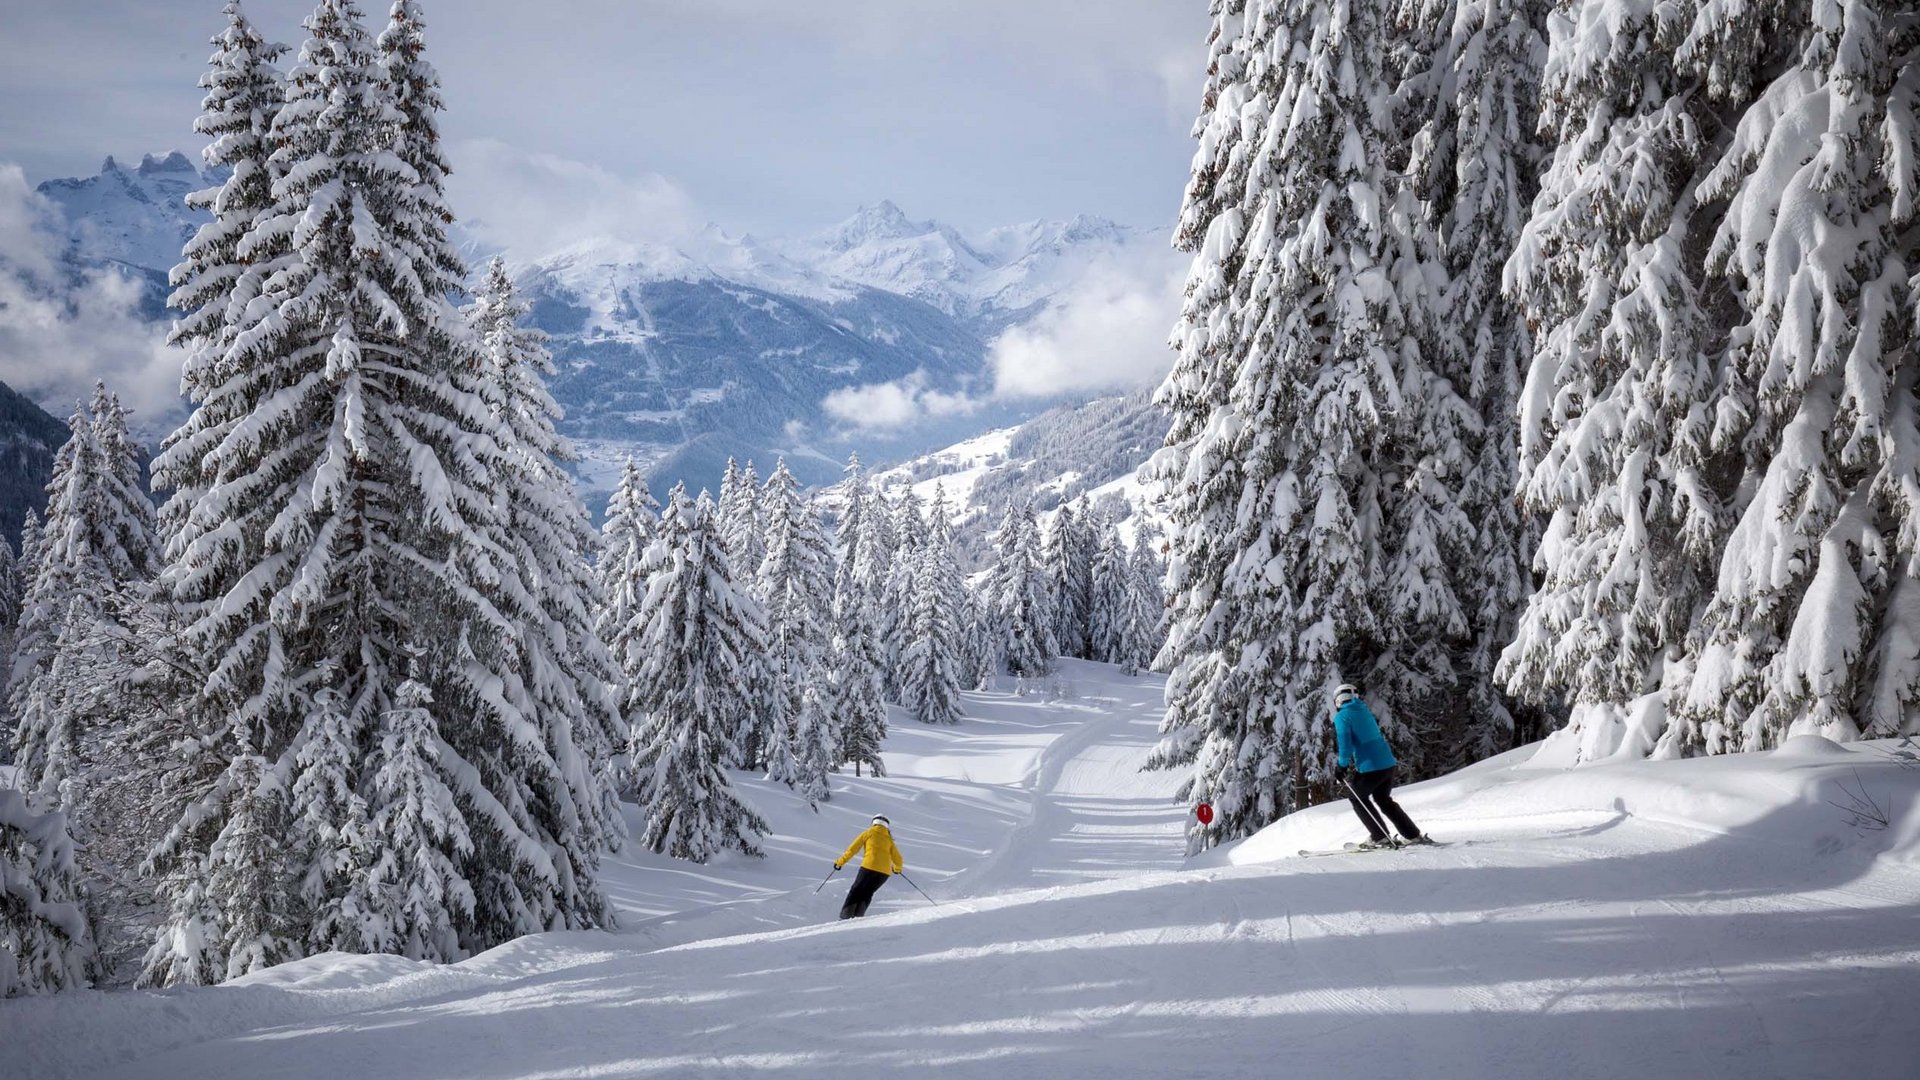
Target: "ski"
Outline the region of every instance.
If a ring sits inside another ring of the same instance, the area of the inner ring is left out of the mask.
[[[1363,854],[1392,851],[1402,851],[1426,848],[1442,848],[1454,845],[1448,842],[1435,841],[1431,843],[1417,844],[1405,844],[1389,847],[1362,848],[1358,842],[1351,842],[1338,849],[1301,849],[1297,854],[1301,857],[1319,857],[1349,854]]]

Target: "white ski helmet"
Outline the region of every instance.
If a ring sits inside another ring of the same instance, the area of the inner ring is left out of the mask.
[[[871,824],[886,826],[890,829],[890,820],[884,815],[876,815],[871,819]]]
[[[1341,684],[1333,694],[1333,705],[1337,709],[1352,700],[1358,699],[1360,695],[1356,687],[1350,684]]]

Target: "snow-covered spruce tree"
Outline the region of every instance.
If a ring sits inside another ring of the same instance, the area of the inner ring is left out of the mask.
[[[187,384],[205,421],[176,433],[155,468],[173,488],[164,586],[182,621],[174,667],[209,673],[176,710],[197,757],[176,769],[177,822],[153,854],[171,912],[149,954],[146,982],[218,979],[266,961],[248,926],[284,926],[289,956],[376,938],[382,913],[363,912],[367,925],[309,921],[352,890],[366,866],[338,858],[342,822],[289,796],[332,788],[305,780],[299,753],[340,712],[344,737],[357,741],[355,790],[413,663],[407,644],[428,643],[420,665],[440,756],[473,839],[471,855],[446,844],[477,898],[458,930],[463,955],[528,932],[603,923],[606,903],[591,878],[598,838],[579,828],[578,802],[551,748],[564,736],[514,694],[520,625],[509,601],[514,555],[501,546],[499,478],[511,475],[513,437],[479,393],[475,349],[447,295],[457,282],[433,137],[431,74],[408,43],[418,32],[417,10],[406,4],[381,54],[351,0],[325,0],[306,21],[309,34],[272,127],[273,204],[237,244],[236,256],[261,275],[260,295],[239,310],[215,378]],[[297,864],[286,872],[222,862],[255,848],[238,834],[268,818],[269,785],[277,785],[291,829],[271,846]],[[390,74],[404,67],[414,85],[398,97]],[[245,891],[214,887],[214,878],[241,883]]]
[[[884,570],[888,561],[880,543],[884,507],[871,492],[855,454],[847,465],[847,502],[838,527],[839,564],[836,570],[832,638],[827,659],[828,700],[824,705],[836,728],[835,765],[852,764],[858,776],[867,767],[877,776],[885,775],[880,753],[887,730],[883,665],[884,653],[880,637],[880,607],[884,593]]]
[[[1171,490],[1175,607],[1165,737],[1151,765],[1192,768],[1181,797],[1214,804],[1216,823],[1189,832],[1193,848],[1245,835],[1321,793],[1333,759],[1328,696],[1342,681],[1364,682],[1390,735],[1403,706],[1415,706],[1446,673],[1441,648],[1463,630],[1447,551],[1463,520],[1442,470],[1453,434],[1474,419],[1422,352],[1439,318],[1432,290],[1437,249],[1407,182],[1389,165],[1404,137],[1392,109],[1394,35],[1384,5],[1318,6],[1263,0],[1215,2],[1207,96],[1196,133],[1200,143],[1176,241],[1196,256],[1175,341],[1180,356],[1157,398],[1174,422],[1155,471]]]
[[[1122,652],[1128,595],[1131,586],[1127,549],[1120,535],[1117,521],[1102,513],[1092,525],[1097,541],[1090,567],[1089,607],[1087,620],[1088,640],[1088,658],[1105,663],[1119,663]]]
[[[476,897],[461,864],[472,848],[469,827],[440,759],[434,718],[428,708],[432,692],[421,682],[409,679],[396,690],[393,707],[383,718],[380,741],[370,764],[370,797],[377,806],[371,825],[380,843],[356,891],[360,908],[382,914],[365,926],[373,936],[361,943],[368,951],[387,952],[430,961],[449,961],[462,957],[459,929],[471,916]]]
[[[94,953],[93,936],[72,843],[66,832],[64,815],[57,811],[36,813],[21,792],[0,786],[0,998],[84,988]]]
[[[989,614],[999,636],[1000,654],[1009,674],[1021,679],[1040,678],[1052,673],[1057,647],[1052,634],[1055,626],[1052,583],[1042,558],[1041,537],[1030,498],[1009,503],[1002,523],[992,539],[999,556],[984,584]]]
[[[928,534],[924,503],[910,487],[888,507],[886,536],[891,545],[881,608],[880,626],[885,657],[887,700],[905,705],[904,650],[911,634],[911,610],[920,550]]]
[[[1531,583],[1528,571],[1536,530],[1515,503],[1518,392],[1531,345],[1520,307],[1501,292],[1502,267],[1518,241],[1547,151],[1536,132],[1547,0],[1406,0],[1401,4],[1403,77],[1398,97],[1415,123],[1407,169],[1440,244],[1448,282],[1428,353],[1431,364],[1469,404],[1480,428],[1460,430],[1458,452],[1440,459],[1444,474],[1416,473],[1420,482],[1453,486],[1469,527],[1458,532],[1449,545],[1472,573],[1455,576],[1467,634],[1449,649],[1457,679],[1429,709],[1409,753],[1426,772],[1446,771],[1510,746],[1517,736],[1531,736],[1544,720],[1541,708],[1508,700],[1493,674],[1499,651],[1509,641]]]
[[[273,206],[272,126],[284,101],[283,78],[275,63],[287,52],[285,45],[267,42],[247,19],[238,0],[226,4],[227,26],[211,40],[215,50],[199,85],[207,91],[193,129],[211,140],[202,155],[208,170],[229,170],[220,186],[191,193],[186,202],[213,215],[186,245],[170,279],[175,288],[168,305],[184,313],[171,330],[169,342],[187,348],[189,354],[183,374],[183,387],[201,405],[168,442],[201,440],[235,418],[231,415],[203,415],[211,404],[208,393],[236,373],[223,364],[247,302],[258,296],[264,277],[261,266],[240,255],[240,245],[259,218]],[[170,505],[181,510],[191,503],[176,498]],[[176,479],[190,479],[184,471]]]
[[[1153,668],[1167,637],[1166,595],[1164,589],[1165,568],[1157,551],[1158,535],[1151,525],[1143,522],[1138,529],[1132,549],[1126,554],[1125,591],[1115,638],[1117,654],[1114,660],[1129,676]]]
[[[1005,644],[990,599],[981,588],[967,587],[965,591],[964,625],[965,673],[964,685],[969,689],[980,691],[992,690],[1002,667]]]
[[[556,806],[553,811],[567,818],[558,828],[617,850],[626,832],[615,792],[614,757],[625,748],[627,733],[610,690],[616,670],[593,622],[601,600],[588,556],[596,542],[589,514],[562,463],[576,459],[571,444],[554,429],[563,412],[548,392],[545,379],[555,371],[540,331],[520,325],[529,309],[518,295],[501,259],[491,260],[468,319],[479,348],[478,389],[508,436],[508,469],[493,478],[503,500],[500,543],[518,577],[503,583],[504,609],[523,629],[511,642],[518,655],[515,667],[526,698],[520,711],[538,717],[553,761],[560,766],[572,806]]]
[[[831,798],[829,777],[834,765],[835,735],[833,720],[827,710],[828,689],[823,685],[813,685],[805,689],[793,721],[788,783],[813,809]]]
[[[638,801],[647,820],[639,840],[650,850],[701,863],[728,849],[760,855],[757,837],[768,829],[763,819],[735,795],[725,770],[738,756],[734,742],[752,705],[745,672],[753,657],[767,648],[764,616],[735,573],[711,500],[690,501],[683,485],[675,485],[664,511],[661,539],[653,545],[643,570],[650,583],[639,617],[644,661],[631,681],[634,729],[633,753]]]
[[[758,568],[756,593],[764,605],[768,630],[766,658],[783,700],[781,707],[766,714],[777,723],[749,728],[750,759],[770,765],[778,755],[790,763],[769,773],[791,784],[792,742],[807,694],[814,692],[825,677],[822,669],[833,619],[834,556],[817,510],[802,494],[798,482],[782,458],[760,494],[759,505],[765,524],[766,556]],[[829,726],[814,736],[832,741],[830,719],[821,714],[820,722]]]
[[[1092,562],[1097,546],[1097,538],[1091,528],[1090,511],[1083,498],[1078,504],[1062,504],[1057,511],[1045,538],[1043,557],[1052,580],[1054,595],[1056,645],[1061,655],[1082,658],[1090,657],[1090,627],[1092,603]]]
[[[24,599],[11,689],[17,786],[43,807],[74,810],[76,828],[110,827],[111,823],[86,821],[86,811],[73,805],[64,784],[95,768],[108,768],[110,782],[123,777],[127,763],[118,759],[126,732],[115,730],[127,713],[109,695],[125,660],[114,626],[120,604],[142,599],[159,561],[152,505],[140,485],[140,452],[127,429],[125,411],[99,384],[90,403],[78,406],[69,423],[70,438],[56,455],[45,524],[36,539],[36,564],[31,592]]]
[[[642,626],[637,616],[649,586],[642,567],[659,528],[660,506],[650,493],[636,463],[629,456],[610,501],[602,528],[595,567],[600,605],[595,616],[595,630],[605,646],[615,672],[614,701],[625,736],[631,739],[631,722],[637,715],[632,702],[632,675],[638,671],[644,656],[639,644]],[[618,789],[624,796],[631,793],[632,777],[616,768]]]
[[[936,486],[927,533],[916,556],[914,587],[909,600],[908,637],[902,653],[903,704],[914,718],[926,724],[957,724],[964,714],[960,694],[965,679],[963,626],[965,589],[953,552],[950,511],[942,488]]]
[[[1521,476],[1528,505],[1548,519],[1535,567],[1542,577],[1500,668],[1514,692],[1571,702],[1570,759],[1765,748],[1798,729],[1848,737],[1862,725],[1906,716],[1915,670],[1896,641],[1904,640],[1912,539],[1913,377],[1907,369],[1909,243],[1899,231],[1911,206],[1913,19],[1864,2],[1835,5],[1816,18],[1791,5],[1764,3],[1734,19],[1718,4],[1697,4],[1626,35],[1578,10],[1555,16],[1545,76],[1543,126],[1559,143],[1507,278],[1536,329],[1533,361],[1521,401]]]
[[[757,582],[752,580],[766,555],[765,536],[767,525],[760,507],[762,484],[751,460],[747,462],[744,470],[737,469],[730,457],[726,474],[723,478],[717,511],[723,535],[733,562],[748,577],[750,586],[757,587]]]

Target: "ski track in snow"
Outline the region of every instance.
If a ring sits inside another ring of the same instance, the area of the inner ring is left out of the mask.
[[[1343,804],[1299,814],[1240,844],[1185,861],[1174,775],[1137,772],[1156,737],[1161,682],[1069,663],[1064,701],[972,694],[960,729],[927,729],[895,715],[887,779],[842,777],[818,815],[754,780],[741,785],[775,825],[765,862],[730,858],[699,868],[630,852],[608,865],[608,887],[627,913],[620,932],[543,934],[440,969],[388,957],[313,957],[225,987],[0,1002],[0,1077],[493,1078],[918,1075],[952,1077],[1296,1076],[1300,1077],[1910,1077],[1920,1042],[1909,1013],[1920,987],[1920,777],[1865,749],[1812,761],[1772,755],[1559,772],[1518,767],[1519,753],[1402,792],[1410,813],[1453,847],[1302,860],[1292,853],[1354,839],[1359,827]],[[941,906],[892,881],[866,921],[834,922],[848,874],[813,892],[829,861],[876,808],[893,816],[910,874]],[[1892,829],[1851,828],[1827,799],[1857,778],[1894,807]]]

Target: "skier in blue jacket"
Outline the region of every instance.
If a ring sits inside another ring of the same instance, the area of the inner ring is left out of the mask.
[[[1432,844],[1391,796],[1396,760],[1375,718],[1353,685],[1342,684],[1334,695],[1334,725],[1338,752],[1336,776],[1341,781],[1356,812],[1368,830],[1370,840],[1358,846],[1365,850],[1399,845],[1385,825],[1389,820],[1407,844]]]

